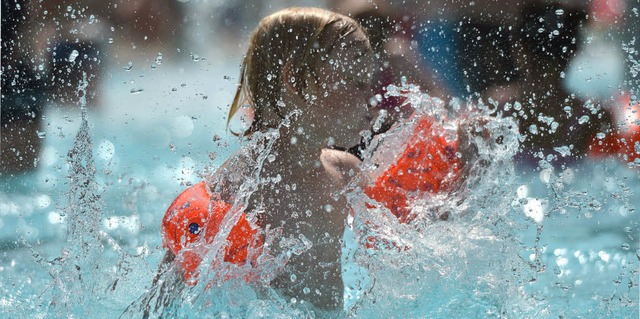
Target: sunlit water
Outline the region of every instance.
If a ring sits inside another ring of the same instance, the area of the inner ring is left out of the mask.
[[[212,171],[242,144],[225,132],[223,118],[230,91],[210,92],[211,87],[233,86],[224,79],[193,78],[191,70],[176,69],[171,80],[148,72],[147,89],[114,79],[106,84],[117,93],[106,96],[104,103],[117,106],[83,113],[77,108],[50,109],[45,115],[45,145],[38,170],[23,176],[3,179],[0,197],[0,315],[8,318],[41,317],[107,318],[150,317],[293,318],[317,316],[307,304],[284,298],[264,284],[285,259],[277,256],[264,266],[260,283],[247,284],[243,279],[220,280],[230,274],[237,279],[255,270],[224,265],[218,269],[206,269],[196,286],[184,286],[169,273],[161,280],[181,287],[166,294],[151,283],[163,253],[159,228],[165,209],[182,188],[201,179],[200,173]],[[595,162],[586,161],[564,169],[544,169],[514,166],[512,159],[519,142],[512,120],[496,119],[486,126],[496,139],[475,139],[479,155],[471,162],[468,179],[454,192],[425,197],[413,206],[420,217],[410,224],[401,224],[382,209],[364,207],[365,197],[357,187],[348,191],[355,212],[344,238],[345,311],[340,317],[367,318],[415,317],[454,318],[506,317],[511,318],[632,318],[638,314],[639,226],[636,209],[640,202],[640,175],[638,169],[630,169],[613,159]],[[465,112],[466,103],[454,104],[454,111],[445,109],[445,105],[414,92],[409,95],[420,111],[440,118]],[[403,249],[369,249],[360,244],[360,237],[372,234]],[[388,133],[387,140],[411,130],[411,122]],[[248,196],[256,180],[249,177],[243,190]],[[450,218],[445,222],[432,217],[445,210]],[[214,244],[220,246],[224,236],[223,230]],[[216,249],[206,257],[215,259]],[[389,149],[392,142],[380,146]]]

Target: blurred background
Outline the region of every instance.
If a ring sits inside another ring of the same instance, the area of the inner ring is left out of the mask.
[[[386,86],[404,76],[431,95],[447,100],[473,98],[500,104],[517,100],[522,104],[537,94],[536,112],[548,117],[563,113],[554,108],[570,96],[569,107],[577,109],[588,100],[602,111],[586,136],[602,130],[598,125],[613,129],[625,116],[614,106],[637,95],[638,67],[635,35],[638,30],[637,0],[549,1],[482,1],[437,0],[426,4],[419,1],[266,1],[258,3],[239,1],[46,1],[7,0],[3,2],[2,35],[2,173],[5,177],[42,168],[43,145],[46,152],[47,111],[68,112],[78,108],[81,95],[85,96],[87,108],[98,118],[112,118],[114,126],[128,116],[132,121],[128,132],[150,121],[163,121],[159,114],[176,113],[173,121],[193,117],[214,123],[211,119],[223,116],[237,79],[238,68],[250,32],[262,17],[287,6],[320,6],[353,16],[367,27],[380,57],[381,68],[376,87],[382,94]],[[537,115],[519,117],[524,132],[536,129]],[[531,134],[529,142],[549,148],[549,141]],[[577,155],[585,154],[588,142],[576,140]],[[84,73],[87,83],[86,92],[79,94],[77,89]],[[540,12],[542,3],[555,4],[553,12]],[[177,129],[172,136],[191,135],[188,130]],[[566,123],[559,122],[559,132],[576,135],[563,130]],[[189,108],[197,108],[196,115],[189,114]],[[222,136],[224,130],[208,132]]]
[[[637,96],[640,90],[639,62],[640,8],[639,0],[485,1],[440,0],[424,1],[325,0],[305,1],[279,0],[202,0],[184,1],[168,0],[64,1],[2,0],[2,80],[0,161],[0,289],[7,297],[0,297],[0,310],[35,304],[42,288],[32,284],[49,280],[39,265],[58,256],[70,233],[65,219],[73,205],[72,149],[84,117],[88,123],[96,199],[101,212],[99,228],[114,239],[113,252],[138,256],[135,266],[147,282],[163,253],[158,227],[168,204],[185,186],[200,180],[200,173],[217,168],[242,142],[226,130],[227,110],[235,92],[241,62],[250,34],[262,17],[288,6],[320,6],[357,18],[368,31],[381,68],[373,86],[383,96],[387,85],[399,83],[401,76],[452,106],[465,101],[496,109],[496,116],[514,116],[519,122],[524,144],[515,159],[523,184],[545,183],[549,169],[576,177],[604,207],[599,214],[568,223],[565,217],[548,223],[551,229],[589,229],[589,235],[567,240],[580,241],[607,228],[611,235],[605,244],[638,256],[637,190],[640,165],[640,120]],[[398,101],[387,98],[373,108],[394,110]],[[538,207],[550,199],[541,185]],[[542,224],[541,210],[526,215]],[[630,287],[637,290],[637,273]],[[127,305],[125,297],[115,308]]]

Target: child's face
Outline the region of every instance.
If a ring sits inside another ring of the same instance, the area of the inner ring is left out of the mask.
[[[328,57],[326,61],[321,61],[317,69],[317,82],[312,91],[316,98],[314,102],[316,106],[315,123],[325,135],[326,139],[331,139],[336,146],[348,147],[356,145],[360,141],[359,133],[369,128],[371,119],[368,108],[369,100],[374,96],[370,85],[373,68],[373,56],[366,36],[360,29],[339,41]]]

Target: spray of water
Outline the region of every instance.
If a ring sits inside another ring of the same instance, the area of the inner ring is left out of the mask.
[[[441,135],[447,139],[458,134],[461,142],[467,139],[472,155],[467,156],[462,180],[452,191],[433,194],[426,192],[413,201],[411,211],[417,217],[409,223],[401,223],[383,207],[369,208],[374,204],[361,192],[352,192],[351,201],[356,211],[353,226],[360,239],[376,238],[381,245],[372,248],[362,242],[355,248],[352,261],[367,271],[361,282],[365,282],[365,292],[349,312],[355,317],[368,318],[392,317],[398,313],[411,317],[497,317],[510,316],[522,311],[524,295],[519,288],[523,280],[522,270],[530,268],[518,255],[520,247],[512,232],[514,222],[509,216],[515,180],[512,159],[519,146],[516,125],[512,120],[495,116],[490,109],[477,104],[456,105],[453,110],[445,108],[444,103],[419,92],[415,87],[404,85],[390,90],[393,95],[405,97],[416,110],[416,117],[429,116],[442,124]],[[397,140],[413,132],[415,123],[409,120],[378,139],[379,145],[375,145],[386,158],[403,147]],[[363,163],[365,167],[375,167],[382,159],[374,155]]]
[[[571,187],[569,171],[558,173],[543,170],[548,191],[540,220],[523,219],[522,211],[536,201],[516,192],[519,181],[512,159],[519,146],[519,136],[513,118],[502,118],[490,104],[453,102],[448,105],[421,92],[414,86],[404,83],[389,89],[390,94],[405,98],[415,109],[416,116],[373,138],[361,168],[367,173],[383,169],[405,148],[403,143],[412,133],[420,116],[432,117],[442,130],[438,133],[448,141],[456,139],[468,149],[458,155],[465,160],[462,179],[446,192],[421,194],[411,201],[412,221],[403,224],[386,208],[371,200],[355,182],[344,190],[353,209],[344,240],[343,259],[346,310],[340,316],[359,318],[387,318],[400,314],[410,317],[548,317],[555,305],[546,294],[535,290],[537,281],[544,287],[550,286],[543,277],[555,274],[563,277],[555,283],[571,291],[570,275],[559,266],[550,274],[545,248],[543,220],[573,210],[584,211],[585,215],[604,210],[608,205],[600,198]],[[202,176],[211,189],[232,205],[212,243],[201,242],[187,249],[201,253],[204,258],[198,270],[199,276],[193,284],[185,283],[178,263],[167,263],[147,291],[122,314],[122,318],[159,317],[192,317],[199,312],[226,317],[319,318],[327,315],[281,295],[268,285],[292,256],[310,249],[304,239],[282,239],[280,228],[263,230],[264,250],[249,252],[259,255],[255,264],[238,265],[222,262],[227,236],[243,212],[249,221],[257,219],[259,211],[246,211],[249,197],[262,185],[284,181],[261,177],[262,165],[273,157],[271,147],[280,137],[277,129],[264,133],[257,133],[236,156],[236,160],[217,172],[204,172]],[[92,155],[92,144],[86,112],[83,103],[80,128],[68,156],[70,186],[64,212],[68,225],[66,237],[60,256],[52,261],[37,260],[50,272],[53,281],[45,290],[51,296],[41,298],[49,317],[79,317],[117,311],[130,303],[131,288],[140,277],[142,259],[124,253],[113,239],[100,230],[103,208]],[[626,214],[633,213],[633,193],[625,183],[615,180],[602,186]],[[621,305],[633,305],[633,279],[637,266],[621,272],[618,281],[629,281],[629,288],[616,290]],[[517,232],[533,225],[538,232],[533,247],[523,244]],[[106,260],[104,244],[111,246],[120,256],[114,266]],[[281,125],[291,125],[289,116]],[[595,256],[608,259],[607,252]],[[529,260],[522,253],[531,252]],[[561,250],[557,258],[565,258]]]
[[[351,296],[346,310],[349,316],[357,318],[375,318],[392,317],[398,313],[419,316],[467,316],[472,313],[487,317],[509,316],[524,311],[522,283],[529,278],[526,269],[533,268],[519,257],[520,246],[511,231],[515,223],[509,216],[513,199],[514,171],[512,159],[519,145],[516,126],[512,119],[496,117],[489,108],[471,104],[446,108],[443,102],[421,93],[417,87],[404,83],[398,87],[390,87],[390,94],[404,97],[416,110],[416,116],[430,116],[442,125],[442,135],[449,140],[459,135],[470,145],[473,156],[467,159],[464,171],[465,178],[451,191],[439,194],[425,194],[412,201],[412,211],[417,217],[410,223],[400,223],[386,208],[377,206],[356,184],[345,190],[355,213],[348,221],[353,240],[345,239],[343,263],[350,275],[344,280]],[[265,245],[256,265],[239,266],[222,262],[225,242],[232,225],[238,220],[243,207],[248,207],[248,199],[261,183],[278,183],[278,180],[260,180],[261,165],[269,158],[271,146],[279,136],[276,130],[264,134],[257,134],[240,152],[236,160],[227,168],[206,177],[211,188],[234,204],[212,244],[206,247],[201,243],[192,247],[205,255],[196,285],[191,286],[184,283],[175,264],[164,271],[151,291],[131,306],[123,317],[135,317],[141,315],[182,317],[201,312],[218,314],[222,317],[263,317],[294,318],[323,316],[319,312],[281,296],[268,285],[292,254],[302,253],[308,248],[303,240],[281,240],[278,229],[266,230]],[[373,140],[371,150],[362,165],[365,171],[380,168],[403,149],[401,141],[411,134],[416,124],[414,120],[408,120]],[[373,248],[364,242],[372,236],[383,244]],[[251,221],[260,212],[245,212]],[[275,245],[280,245],[279,254],[268,250]]]
[[[48,271],[51,278],[50,284],[44,288],[40,297],[42,312],[47,317],[54,318],[113,317],[110,313],[121,307],[120,302],[131,302],[121,300],[124,291],[130,290],[131,284],[122,285],[138,275],[140,270],[144,269],[142,259],[125,253],[116,241],[101,229],[104,212],[104,204],[102,200],[102,188],[96,178],[97,171],[93,156],[93,146],[87,112],[86,90],[88,83],[86,73],[78,87],[78,93],[80,104],[80,125],[72,146],[67,155],[69,188],[61,217],[65,219],[67,227],[65,237],[59,256],[51,260],[45,260],[44,254],[28,244],[37,263]],[[116,258],[112,257],[113,252],[117,253]]]

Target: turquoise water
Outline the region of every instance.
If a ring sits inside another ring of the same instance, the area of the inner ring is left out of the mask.
[[[214,270],[193,287],[184,287],[165,294],[151,284],[164,253],[158,228],[166,208],[182,188],[201,179],[199,174],[216,168],[242,144],[224,131],[223,119],[229,83],[222,79],[211,80],[190,70],[175,69],[171,79],[147,73],[149,87],[133,95],[120,78],[106,83],[110,90],[103,103],[109,106],[83,114],[78,107],[50,107],[45,116],[45,147],[37,170],[24,175],[0,179],[0,317],[89,318],[143,317],[145,305],[153,305],[150,316],[197,318],[292,318],[322,316],[302,302],[284,299],[276,291],[240,280],[214,281],[219,274],[252,271],[232,268]],[[639,310],[639,225],[636,208],[640,205],[640,170],[623,165],[615,159],[582,161],[564,169],[544,169],[515,165],[511,159],[518,141],[507,120],[499,120],[489,129],[505,138],[500,144],[477,140],[480,153],[466,183],[454,193],[427,198],[415,204],[414,209],[425,214],[410,226],[383,219],[381,210],[362,208],[362,195],[354,189],[352,197],[356,213],[345,236],[343,256],[346,310],[339,317],[364,318],[636,318]],[[358,235],[374,234],[407,249],[366,249],[358,244]],[[449,221],[435,221],[428,217],[433,211],[450,211]],[[166,104],[176,105],[167,111]]]

